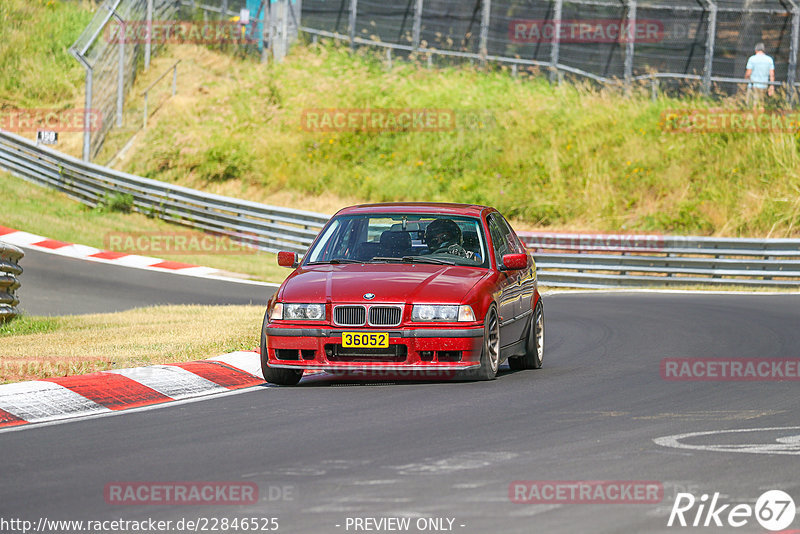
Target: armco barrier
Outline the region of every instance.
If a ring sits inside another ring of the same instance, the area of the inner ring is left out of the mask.
[[[548,286],[600,288],[623,286],[677,285],[787,287],[800,288],[800,239],[766,239],[718,238],[683,236],[555,234],[521,232],[520,236],[536,259],[540,283]]]
[[[79,201],[93,207],[101,203],[110,195],[130,195],[133,209],[142,213],[248,243],[260,249],[272,252],[287,250],[303,253],[328,219],[325,215],[262,204],[203,192],[125,173],[83,161],[36,144],[24,138],[5,132],[0,132],[0,167],[24,179],[60,190]]]
[[[0,323],[17,316],[19,311],[16,307],[19,303],[16,293],[16,289],[20,288],[20,283],[17,277],[21,274],[23,270],[19,265],[19,261],[24,255],[22,250],[14,246],[0,242]]]
[[[545,286],[594,288],[628,286],[671,286],[680,285],[786,287],[800,288],[800,239],[750,239],[662,236],[555,234],[521,232],[520,236],[536,258],[539,280]],[[130,195],[135,210],[173,222],[240,240],[266,251],[290,250],[303,254],[328,219],[326,215],[272,206],[208,193],[131,175],[81,161],[12,134],[0,131],[0,167],[27,180],[58,189],[91,206],[101,203],[109,195]]]

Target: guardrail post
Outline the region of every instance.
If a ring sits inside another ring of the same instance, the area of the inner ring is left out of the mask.
[[[227,17],[228,13],[228,0],[222,0],[221,9],[220,15],[223,20]]]
[[[386,52],[387,66],[387,70],[391,70],[393,66],[392,57],[392,49],[387,47]]]
[[[658,100],[658,92],[659,82],[658,78],[654,75],[651,75],[651,98],[654,102]]]
[[[709,95],[711,91],[711,79],[713,71],[713,62],[715,50],[715,45],[718,7],[715,0],[707,0],[709,10],[705,56],[703,75],[702,90],[704,94]]]
[[[144,67],[145,71],[149,69],[151,56],[152,23],[153,11],[153,0],[147,0],[146,23],[146,39],[145,46]]]
[[[412,41],[412,45],[415,52],[417,51],[420,45],[421,21],[422,14],[423,8],[423,0],[416,0],[414,15],[413,28]]]
[[[624,79],[626,88],[629,92],[632,83],[633,75],[633,68],[635,49],[635,42],[637,18],[637,0],[628,0],[627,4],[626,27],[625,31],[626,39],[626,49],[624,65]]]
[[[482,0],[482,12],[480,32],[480,55],[482,59],[482,63],[485,64],[488,53],[488,35],[491,13],[491,0]]]
[[[558,67],[560,59],[560,34],[563,12],[563,0],[555,0],[553,20],[554,24],[553,39],[551,47],[551,66],[550,79],[551,83],[555,83],[559,81],[558,72]]]
[[[348,30],[351,50],[355,50],[355,41],[354,41],[356,34],[357,8],[357,0],[351,0],[350,3],[349,21]]]
[[[789,57],[788,65],[787,84],[789,86],[787,94],[787,101],[794,103],[796,95],[796,86],[795,88],[797,69],[798,47],[800,40],[800,7],[793,1],[792,16],[792,28]]]

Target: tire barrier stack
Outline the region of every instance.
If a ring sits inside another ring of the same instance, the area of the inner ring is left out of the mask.
[[[19,300],[16,295],[16,290],[21,286],[18,277],[23,271],[19,264],[20,259],[24,256],[24,252],[20,249],[14,246],[0,242],[0,323],[15,318],[19,313],[17,307]]]

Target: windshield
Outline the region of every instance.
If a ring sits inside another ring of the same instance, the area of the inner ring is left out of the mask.
[[[340,216],[331,221],[319,240],[306,256],[306,264],[363,262],[368,263],[424,263],[481,267],[487,268],[489,264],[485,237],[480,219],[471,217],[451,216],[432,214],[365,214]]]

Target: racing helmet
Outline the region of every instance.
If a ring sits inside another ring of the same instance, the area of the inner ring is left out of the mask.
[[[452,219],[437,219],[429,223],[425,231],[425,239],[427,246],[430,251],[435,251],[453,245],[462,245],[462,233],[458,225]]]

